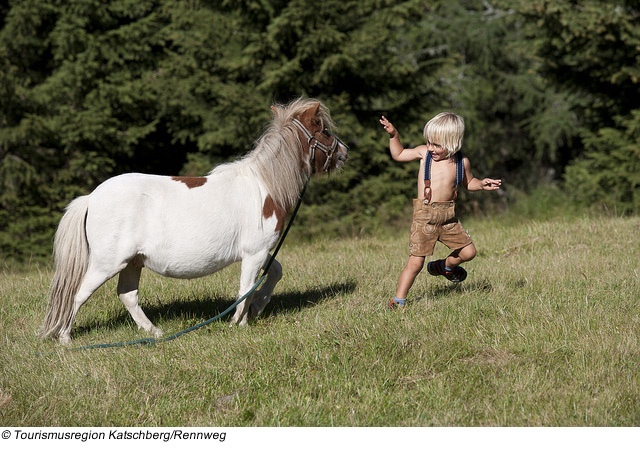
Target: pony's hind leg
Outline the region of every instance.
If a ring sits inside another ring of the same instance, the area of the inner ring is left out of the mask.
[[[115,275],[111,273],[106,273],[94,270],[93,270],[90,265],[81,283],[73,303],[73,310],[69,321],[65,327],[61,329],[58,336],[60,343],[67,345],[71,343],[70,332],[76,316],[81,307],[98,288]]]
[[[146,316],[140,307],[138,301],[138,291],[139,283],[142,267],[136,263],[134,258],[120,273],[118,282],[117,291],[119,297],[140,329],[143,328],[144,330],[152,333],[154,337],[159,337],[163,335],[162,330],[154,325]]]

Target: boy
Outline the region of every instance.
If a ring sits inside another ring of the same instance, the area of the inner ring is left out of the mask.
[[[390,136],[390,152],[394,160],[406,162],[420,160],[420,170],[418,180],[418,198],[413,200],[413,219],[411,229],[409,260],[400,275],[395,298],[389,304],[390,308],[405,305],[408,292],[417,276],[423,268],[426,256],[432,256],[436,241],[440,241],[453,251],[446,259],[429,262],[426,268],[430,274],[436,276],[442,275],[452,282],[460,282],[466,278],[466,271],[458,265],[473,259],[477,253],[472,240],[455,216],[454,202],[456,198],[459,184],[471,191],[500,189],[501,181],[487,178],[480,180],[471,175],[469,160],[460,153],[464,131],[464,120],[459,116],[449,112],[443,112],[432,118],[424,127],[424,136],[427,143],[411,149],[405,149],[400,141],[398,133],[394,126],[383,116],[379,121]]]

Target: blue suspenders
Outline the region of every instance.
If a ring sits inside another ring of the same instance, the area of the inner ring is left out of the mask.
[[[424,177],[425,185],[425,200],[429,203],[431,199],[430,179],[431,165],[432,161],[432,157],[430,152],[426,152],[425,161]],[[456,189],[462,183],[464,174],[463,157],[464,157],[461,151],[459,151],[455,154],[456,160],[456,174],[455,183]],[[429,189],[427,192],[427,187]]]

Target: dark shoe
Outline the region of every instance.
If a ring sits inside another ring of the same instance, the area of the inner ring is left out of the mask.
[[[451,270],[445,270],[445,260],[437,260],[428,263],[427,268],[429,273],[434,276],[443,276],[452,282],[460,282],[465,280],[467,276],[467,272],[462,267],[458,266],[455,267]]]
[[[427,264],[427,269],[429,274],[433,276],[437,276],[444,275],[445,272],[444,267],[444,260],[435,260],[437,261],[432,261]]]
[[[465,280],[467,276],[467,274],[466,270],[459,266],[457,266],[443,275],[451,282],[461,282]]]

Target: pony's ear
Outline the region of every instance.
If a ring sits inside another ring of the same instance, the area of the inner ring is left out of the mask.
[[[321,103],[317,102],[310,107],[302,113],[301,112],[300,118],[306,120],[310,122],[315,120],[318,116],[320,112]]]
[[[278,114],[278,108],[274,105],[273,105],[270,107],[272,112],[273,112],[274,116],[277,116]]]

